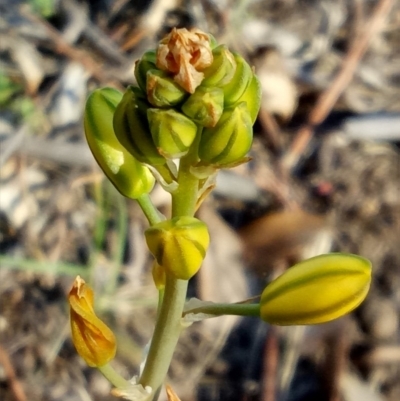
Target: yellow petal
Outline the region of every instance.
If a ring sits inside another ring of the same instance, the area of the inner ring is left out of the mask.
[[[116,351],[116,341],[114,335],[107,325],[100,320],[95,314],[93,307],[93,290],[87,285],[83,279],[77,276],[68,297],[70,308],[70,317],[72,337],[73,342],[78,353],[86,362],[91,367],[102,366],[114,358]]]

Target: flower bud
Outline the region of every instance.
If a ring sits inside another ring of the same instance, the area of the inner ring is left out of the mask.
[[[235,52],[233,55],[236,63],[236,68],[235,73],[231,81],[222,87],[224,95],[224,105],[229,106],[235,104],[240,98],[244,93],[246,89],[250,83],[253,77],[253,73],[251,68],[249,64],[245,60],[245,59]]]
[[[147,72],[147,82],[146,91],[148,100],[153,106],[160,107],[171,107],[177,105],[183,101],[187,95],[186,91],[164,72],[158,70],[152,69]]]
[[[111,88],[102,88],[94,91],[87,100],[84,117],[84,126],[86,138],[90,148],[97,162],[107,177],[121,194],[130,198],[135,199],[146,193],[150,192],[154,184],[154,178],[147,167],[138,162],[120,143],[117,139],[113,129],[113,116],[116,108],[122,97],[120,92]]]
[[[253,76],[249,84],[243,94],[238,100],[237,103],[246,102],[248,110],[250,114],[252,126],[256,120],[260,108],[261,102],[261,96],[262,94],[261,89],[261,85],[257,77],[254,73]]]
[[[136,61],[135,66],[134,74],[137,82],[141,90],[146,94],[147,78],[147,72],[152,69],[156,69],[156,54],[155,50],[151,50],[144,53],[140,60]]]
[[[185,155],[196,136],[197,130],[196,124],[184,115],[172,109],[159,109],[149,108],[147,114],[150,127],[151,135],[159,153],[168,158],[177,158]]]
[[[251,147],[253,136],[251,119],[245,102],[241,102],[236,106],[231,108],[225,109],[217,125],[212,128],[205,128],[202,133],[199,146],[199,156],[202,162],[220,166],[237,162],[244,157]]]
[[[150,251],[155,257],[158,264],[164,267],[167,272],[173,275],[178,279],[187,280],[194,276],[200,268],[206,253],[209,243],[209,234],[206,224],[199,220],[193,217],[183,216],[164,221],[154,225],[147,229],[145,233],[146,241]]]
[[[218,122],[223,112],[224,100],[224,95],[222,89],[215,87],[209,88],[200,86],[195,91],[182,106],[182,111],[196,123],[204,127],[214,127]]]
[[[107,325],[100,320],[96,315],[93,308],[94,299],[93,290],[87,285],[83,279],[77,276],[68,297],[70,308],[70,318],[72,338],[75,347],[78,353],[90,367],[100,367],[104,365],[114,358],[116,351],[116,340],[114,335]]]
[[[281,325],[296,325],[315,324],[327,322],[346,314],[358,306],[366,297],[371,281],[371,265],[369,261],[357,255],[337,253],[317,256],[299,263],[289,269],[279,277],[267,285],[261,296],[260,311],[261,318],[269,323]]]
[[[113,126],[117,138],[124,147],[139,161],[154,166],[164,165],[166,161],[164,157],[160,155],[153,141],[147,119],[147,114],[148,105],[146,101],[143,97],[139,88],[130,86],[126,91],[114,114]]]
[[[228,49],[225,45],[220,45],[212,50],[213,58],[212,64],[203,71],[204,74],[204,78],[201,85],[211,87],[218,86],[220,87],[225,85],[230,82],[234,75],[236,67],[236,63],[233,55]]]

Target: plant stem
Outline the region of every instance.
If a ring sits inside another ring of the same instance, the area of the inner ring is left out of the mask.
[[[150,386],[153,392],[153,401],[157,400],[162,385],[166,377],[179,336],[182,329],[181,321],[183,309],[186,298],[188,281],[177,279],[166,271],[166,277],[165,290],[161,307],[158,315],[154,333],[147,358],[139,383],[145,387]],[[178,187],[172,195],[172,217],[185,216],[193,216],[195,211],[198,195],[199,180],[190,173],[190,169],[198,160],[197,152],[201,131],[199,129],[196,139],[187,155],[181,158],[180,163],[178,177]]]
[[[114,386],[118,388],[128,388],[131,384],[126,380],[114,370],[114,369],[110,364],[106,364],[106,365],[99,367],[98,368],[98,369],[109,382]]]
[[[213,303],[215,304],[204,305],[184,312],[183,316],[190,314],[205,314],[218,316],[225,315],[250,316],[254,316],[259,317],[260,313],[260,304],[242,304],[238,303],[230,304],[223,304]]]
[[[172,217],[183,216],[194,216],[196,205],[198,198],[198,192],[199,180],[191,174],[190,169],[198,160],[198,145],[201,135],[201,130],[199,130],[196,138],[188,154],[180,160],[180,164],[178,176],[178,188],[172,195]]]
[[[167,273],[164,297],[162,306],[160,310],[151,344],[143,372],[140,378],[139,382],[143,387],[150,386],[155,394],[163,383],[171,362],[172,358],[181,330],[181,320],[182,312],[185,301],[188,282],[185,280],[178,280]]]
[[[161,221],[162,221],[162,215],[158,210],[153,204],[148,194],[144,194],[137,198],[137,201],[143,212],[151,225],[153,225]]]

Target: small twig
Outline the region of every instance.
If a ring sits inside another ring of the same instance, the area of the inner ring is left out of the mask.
[[[14,134],[0,147],[0,169],[4,165],[11,156],[20,148],[26,137],[28,129],[26,125],[24,125]]]
[[[271,326],[268,333],[265,344],[263,359],[262,387],[261,398],[260,396],[261,401],[275,401],[276,397],[276,387],[278,371],[279,350],[278,337],[278,327]]]
[[[348,328],[348,320],[345,319],[336,336],[331,337],[328,342],[328,350],[325,367],[326,375],[326,384],[329,397],[329,401],[340,401],[340,381],[341,375],[344,370],[349,349]]]
[[[264,136],[268,141],[272,147],[274,151],[280,153],[282,149],[282,138],[279,127],[275,119],[268,111],[265,107],[261,107],[259,114],[259,120],[262,126]]]
[[[75,48],[69,44],[57,30],[46,21],[23,8],[22,12],[24,16],[34,23],[43,26],[48,36],[54,47],[54,50],[60,54],[64,55],[73,60],[83,65],[92,76],[104,84],[112,82],[117,88],[121,89],[120,83],[116,82],[116,77],[104,73],[104,69],[101,64],[100,64],[84,51]]]
[[[361,59],[367,50],[372,38],[378,33],[393,4],[393,0],[380,0],[370,18],[364,25],[363,31],[358,38],[353,41],[349,51],[343,61],[341,69],[331,84],[320,96],[316,104],[310,114],[306,125],[300,128],[289,149],[283,159],[282,164],[288,171],[294,168],[307,147],[314,133],[315,127],[322,123],[332,109],[340,96],[352,80]]]
[[[4,369],[6,377],[9,383],[11,391],[12,391],[16,401],[27,401],[27,398],[20,382],[17,378],[13,367],[7,352],[0,344],[0,365],[2,365]]]

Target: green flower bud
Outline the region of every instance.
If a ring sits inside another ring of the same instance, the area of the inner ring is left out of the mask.
[[[236,67],[236,63],[233,55],[228,49],[225,45],[220,45],[212,50],[213,58],[212,64],[203,71],[204,74],[204,78],[201,85],[211,87],[218,86],[220,87],[225,85],[230,82],[234,75]]]
[[[230,106],[237,102],[244,93],[246,89],[250,83],[253,77],[253,73],[252,69],[245,59],[235,52],[233,55],[236,63],[236,68],[235,73],[231,81],[222,87],[224,94],[224,101],[226,106]]]
[[[195,91],[182,106],[182,111],[195,122],[204,127],[214,127],[218,122],[223,112],[224,100],[224,95],[222,89],[215,87],[210,88],[199,86]]]
[[[268,285],[262,293],[260,307],[260,315],[262,319],[273,324],[284,325],[295,325],[316,324],[330,321],[352,311],[364,300],[368,292],[371,280],[371,265],[369,261],[356,255],[338,253],[318,256],[299,263],[292,267]]]
[[[196,124],[184,115],[172,109],[159,109],[149,108],[147,112],[148,119],[150,126],[151,135],[159,153],[168,158],[177,158],[185,155],[196,136],[197,130]]]
[[[155,180],[148,168],[139,163],[118,141],[114,132],[112,123],[115,110],[122,97],[122,93],[112,88],[102,88],[94,91],[87,100],[84,117],[84,126],[86,138],[90,148],[97,162],[107,177],[121,194],[130,198],[135,199],[151,191]]]
[[[217,125],[212,128],[205,128],[202,133],[199,146],[199,156],[202,162],[220,166],[235,163],[244,157],[251,147],[253,137],[252,124],[249,112],[245,103],[241,102],[237,106],[226,109],[223,113]]]
[[[183,216],[164,221],[156,224],[147,229],[145,233],[146,241],[150,251],[155,257],[158,264],[164,267],[166,271],[173,275],[178,279],[187,280],[194,276],[200,268],[206,253],[209,243],[209,234],[206,224],[199,220],[193,217]]]
[[[142,58],[135,63],[135,67],[134,74],[137,82],[141,90],[146,94],[147,76],[147,72],[152,69],[156,69],[156,52],[154,49],[143,54]]]
[[[260,81],[254,73],[252,79],[241,97],[238,99],[237,103],[246,102],[251,118],[252,126],[256,120],[260,108],[261,102],[261,98],[262,94]]]
[[[160,155],[154,143],[151,135],[146,113],[147,113],[148,105],[139,88],[130,86],[126,91],[114,114],[114,129],[116,136],[122,145],[139,161],[154,166],[164,165],[166,161],[164,157]]]
[[[148,100],[153,106],[160,107],[171,107],[177,105],[183,101],[187,95],[187,92],[163,71],[152,69],[147,72],[147,84],[146,91]]]

